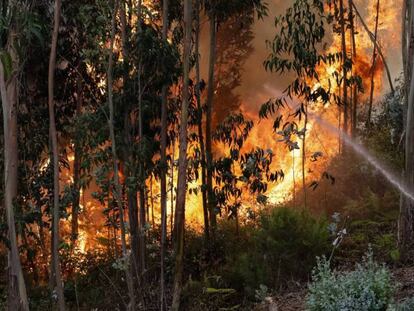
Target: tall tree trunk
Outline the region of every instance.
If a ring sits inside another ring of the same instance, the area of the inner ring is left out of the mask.
[[[374,92],[375,84],[375,71],[377,63],[377,50],[376,45],[374,45],[373,52],[372,60],[371,73],[371,77],[370,96],[368,110],[367,121],[367,127],[370,128],[373,103]],[[377,0],[376,11],[375,27],[374,32],[374,40],[377,41],[378,31],[379,18],[380,8],[380,0]]]
[[[405,173],[404,171],[406,185],[407,189],[414,189],[414,71],[412,67],[411,71],[412,73],[409,89],[409,96],[407,113],[406,130],[405,153]],[[401,254],[403,259],[407,259],[411,257],[414,243],[414,202],[407,197],[404,197],[402,201],[399,226],[399,238]]]
[[[147,226],[150,225],[150,197],[149,199],[150,194],[150,190],[147,190],[146,182],[145,183],[145,190],[144,195],[146,211],[146,224]],[[145,177],[147,177],[146,175]],[[146,181],[146,179],[144,180]]]
[[[160,259],[161,259],[160,266],[160,310],[162,311],[166,310],[165,291],[165,261],[166,247],[167,225],[167,152],[168,110],[168,85],[163,85],[162,92],[161,121],[161,148],[160,171],[161,209],[161,242],[160,246],[161,250]],[[168,19],[169,10],[169,0],[163,0],[163,9],[162,13],[163,15],[162,38],[167,45],[167,41],[169,18]]]
[[[143,274],[145,270],[146,246],[145,227],[146,229],[146,216],[145,193],[146,189],[145,182],[145,172],[144,161],[140,158],[139,167],[139,224],[139,244],[140,252],[139,263],[141,274]],[[141,79],[142,71],[142,67],[141,60],[139,60],[138,67],[138,105],[139,113],[138,118],[139,144],[140,154],[142,154],[142,150],[144,142],[143,122],[144,122],[142,94],[142,83]],[[140,35],[142,31],[141,21],[142,7],[142,0],[139,0],[137,9],[138,19],[138,34]]]
[[[58,306],[61,311],[65,310],[65,306],[63,286],[60,267],[59,250],[59,229],[60,225],[59,196],[59,165],[58,142],[56,127],[54,100],[54,79],[56,63],[56,54],[60,20],[61,4],[61,0],[55,0],[55,7],[51,49],[49,61],[48,84],[48,95],[49,117],[49,133],[52,146],[53,164],[53,215],[52,238],[53,247],[52,250],[52,261],[54,278],[58,300]]]
[[[407,56],[408,50],[407,52],[408,42],[407,37],[410,37],[407,33],[408,29],[407,24],[408,14],[407,10],[410,0],[403,0],[402,11],[401,10],[402,22],[401,41],[403,67],[404,81],[405,84],[408,79],[407,70]],[[407,89],[406,86],[405,89]]]
[[[349,13],[350,29],[351,33],[352,55],[352,75],[355,76],[356,74],[355,67],[355,63],[357,59],[356,40],[355,22],[353,4],[353,0],[349,0],[348,3],[350,12]],[[355,137],[356,133],[358,113],[358,87],[355,83],[352,85],[352,89],[351,98],[352,96],[351,105],[351,117],[352,121],[351,128],[351,133],[352,137]]]
[[[139,260],[139,236],[138,229],[139,231],[138,215],[138,211],[137,192],[131,189],[131,190],[127,190],[128,213],[130,232],[130,239],[131,251],[133,267],[138,273],[140,273],[138,264]]]
[[[18,175],[18,140],[17,136],[18,132],[17,123],[18,85],[17,76],[17,72],[12,72],[10,78],[6,80],[6,74],[3,67],[3,63],[0,60],[0,87],[3,115],[4,139],[4,205],[6,212],[8,231],[8,236],[10,247],[8,250],[8,295],[7,300],[8,310],[19,310],[28,311],[29,307],[25,283],[22,270],[16,233],[14,210],[14,201],[17,195]],[[14,43],[15,33],[12,26],[9,34],[7,50],[11,57],[13,62],[13,68],[19,68],[18,62],[14,48]]]
[[[338,109],[338,134],[339,132],[338,139],[338,153],[341,154],[342,152],[342,147],[343,141],[342,136],[343,136],[341,132],[342,124],[342,113],[341,109]],[[339,93],[341,93],[341,89],[339,86]]]
[[[74,246],[78,238],[78,218],[80,203],[80,192],[81,160],[82,152],[79,139],[79,134],[77,130],[75,130],[74,147],[73,177],[74,184],[73,186],[74,194],[72,204],[71,232],[71,237],[72,245]],[[83,104],[83,95],[82,76],[81,63],[78,67],[77,88],[76,111],[76,118],[80,117]]]
[[[296,191],[295,168],[295,160],[294,149],[292,152],[292,172],[293,190],[293,207],[296,207]]]
[[[143,271],[139,270],[140,265],[138,264],[140,255],[139,248],[139,233],[138,229],[139,225],[138,220],[137,192],[135,187],[129,187],[132,185],[127,185],[126,189],[128,206],[128,215],[130,227],[130,241],[133,267],[139,274]],[[128,36],[127,28],[128,28],[125,5],[127,1],[123,0],[120,6],[121,35],[123,59],[123,103],[127,108],[128,102],[126,97],[129,91],[129,53],[127,40]],[[125,147],[123,151],[125,166],[125,173],[126,179],[135,176],[135,170],[133,167],[135,162],[131,154],[130,147],[133,143],[133,140],[131,132],[131,127],[130,110],[127,109],[124,116],[124,131]]]
[[[356,14],[358,17],[365,31],[366,31],[374,45],[375,45],[379,55],[385,67],[389,84],[390,85],[391,93],[393,94],[395,93],[395,89],[393,85],[391,74],[389,67],[381,48],[377,40],[374,39],[374,35],[369,29],[367,25],[358,10],[354,2],[352,4]]]
[[[177,197],[176,209],[177,219],[175,226],[176,230],[175,249],[175,270],[173,292],[172,311],[180,311],[180,301],[182,289],[183,273],[184,240],[185,222],[185,206],[187,187],[187,133],[188,117],[189,95],[189,80],[190,62],[191,48],[192,26],[192,0],[184,0],[184,43],[183,66],[183,86],[182,97],[181,118],[179,134],[179,159]]]
[[[201,184],[202,200],[204,220],[204,232],[205,238],[208,243],[209,239],[209,220],[207,200],[207,191],[206,187],[207,183],[206,178],[206,159],[204,139],[203,130],[203,111],[201,102],[200,77],[200,56],[199,52],[200,40],[200,0],[196,0],[196,14],[195,18],[196,22],[195,37],[195,50],[196,60],[195,64],[196,72],[196,90],[195,88],[197,102],[198,118],[197,122],[199,141],[201,157]]]
[[[307,206],[307,200],[306,181],[306,136],[308,121],[308,105],[309,104],[305,103],[305,112],[304,127],[304,131],[302,143],[302,184],[304,199],[304,207],[306,210]]]
[[[118,162],[114,125],[114,115],[113,92],[113,53],[116,30],[116,17],[118,9],[118,0],[115,0],[113,14],[111,24],[111,32],[109,58],[108,62],[107,75],[108,103],[110,114],[108,125],[109,125],[113,166],[113,175],[114,189],[113,193],[119,209],[120,221],[121,234],[122,254],[124,258],[128,263],[128,256],[126,238],[126,233],[122,195],[121,185],[119,179]],[[131,310],[136,310],[134,289],[130,263],[125,271]]]
[[[407,115],[409,92],[409,87],[411,72],[413,57],[413,46],[414,42],[409,38],[412,38],[412,34],[413,28],[410,24],[412,20],[412,11],[411,7],[412,3],[412,0],[403,0],[402,19],[402,53],[403,63],[404,85],[404,94],[403,117],[403,128],[406,128]],[[401,195],[401,199],[403,198]]]
[[[406,67],[405,74],[410,74],[410,80],[405,81],[406,90],[406,94],[410,94],[406,102],[407,106],[406,111],[405,162],[405,170],[404,174],[406,186],[409,190],[414,188],[414,71],[413,54],[412,54],[414,46],[413,29],[414,25],[413,20],[413,10],[411,1],[407,1],[406,7],[407,13],[402,16],[408,16],[405,41],[407,42],[407,51],[402,54],[407,58],[403,61]],[[410,259],[413,253],[414,239],[414,202],[407,197],[402,197],[400,209],[399,230],[399,246],[403,261],[404,260]]]
[[[170,193],[170,229],[171,241],[173,240],[174,232],[174,214],[175,216],[174,209],[174,174],[175,154],[175,137],[172,142],[172,146],[171,165],[171,175],[170,182],[171,180]]]
[[[347,133],[349,128],[348,101],[348,97],[347,74],[347,63],[348,59],[347,55],[346,36],[346,24],[344,11],[345,11],[344,7],[343,0],[339,0],[340,25],[341,33],[341,41],[342,59],[343,85],[342,83],[343,90],[342,88],[343,93],[342,99],[344,120],[343,127],[344,132]]]
[[[151,175],[150,180],[150,185],[149,196],[151,212],[151,218],[152,228],[156,229],[155,228],[155,224],[154,207],[154,202],[153,185],[154,181],[153,180],[153,175]]]
[[[213,187],[213,167],[212,144],[212,117],[215,85],[214,80],[214,71],[216,59],[216,44],[217,26],[217,22],[214,10],[210,11],[210,49],[209,64],[208,85],[206,107],[207,105],[206,122],[206,151],[207,173],[207,183],[208,205],[210,224],[210,228],[214,236],[214,234],[216,227],[216,216],[215,197]]]

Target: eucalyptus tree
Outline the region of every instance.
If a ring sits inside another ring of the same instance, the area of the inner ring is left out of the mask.
[[[116,32],[116,18],[119,7],[119,1],[115,0],[112,15],[111,23],[110,42],[109,56],[107,74],[108,104],[110,113],[108,122],[110,134],[112,157],[113,165],[114,195],[119,206],[120,223],[121,231],[122,252],[123,258],[126,262],[125,270],[127,282],[128,292],[130,300],[130,308],[135,311],[136,308],[133,281],[131,270],[131,266],[127,250],[126,235],[126,228],[123,207],[123,203],[121,187],[119,180],[117,151],[114,126],[114,114],[113,91],[113,67],[114,63],[113,56],[114,44]]]
[[[206,127],[205,131],[206,141],[206,159],[207,175],[206,182],[210,227],[214,234],[217,220],[216,220],[218,211],[216,205],[213,188],[213,163],[212,140],[213,130],[212,125],[213,119],[215,83],[215,68],[217,56],[217,33],[218,25],[224,22],[233,16],[254,14],[255,11],[260,19],[267,13],[267,8],[263,1],[259,0],[234,0],[230,1],[218,0],[212,0],[210,1],[204,1],[204,6],[206,14],[209,18],[210,25],[209,38],[209,63],[207,89],[206,108]]]
[[[160,246],[161,250],[160,267],[160,310],[164,311],[166,306],[165,299],[165,260],[167,227],[167,138],[168,106],[167,100],[168,92],[168,86],[166,83],[162,88],[161,126],[161,147],[160,151],[161,155],[160,164],[160,180],[161,202],[161,241]],[[167,43],[167,39],[169,24],[169,20],[168,16],[169,12],[169,0],[164,0],[162,14],[163,14],[162,31],[162,39]]]
[[[342,94],[343,116],[344,116],[343,123],[343,128],[346,134],[349,128],[349,113],[348,90],[348,72],[351,66],[347,51],[346,31],[347,25],[345,17],[345,11],[344,0],[339,0],[339,12],[337,19],[339,24],[341,41],[342,65],[342,76],[341,78],[342,82],[341,87],[342,85]],[[335,11],[338,11],[336,8],[335,7]]]
[[[195,90],[197,106],[197,125],[200,151],[201,155],[201,187],[202,199],[204,222],[204,235],[207,242],[209,241],[209,236],[210,232],[209,225],[209,218],[207,200],[207,192],[206,183],[207,185],[206,166],[205,139],[203,131],[203,111],[204,113],[203,105],[201,99],[201,94],[205,87],[205,81],[201,79],[200,74],[200,54],[199,50],[200,46],[200,35],[201,27],[200,23],[201,5],[201,0],[196,0],[195,13],[195,72]]]
[[[81,200],[81,190],[86,188],[89,184],[92,178],[91,174],[92,168],[90,164],[90,152],[93,148],[93,139],[84,134],[88,131],[88,126],[92,129],[96,129],[96,125],[90,124],[86,125],[84,120],[90,110],[96,107],[97,98],[103,96],[97,91],[98,87],[93,80],[93,73],[87,71],[87,60],[86,51],[88,47],[88,40],[92,32],[88,24],[91,24],[90,16],[86,17],[82,14],[84,9],[89,6],[88,2],[81,1],[79,2],[72,1],[70,4],[65,6],[62,13],[64,17],[69,16],[73,18],[64,18],[64,25],[61,36],[61,47],[59,51],[62,58],[59,63],[59,71],[66,73],[64,84],[67,88],[59,88],[61,99],[67,103],[65,113],[62,113],[60,119],[64,116],[70,120],[60,120],[62,130],[67,129],[65,135],[70,141],[68,153],[72,152],[73,156],[73,168],[72,173],[73,181],[69,192],[71,199],[71,239],[72,247],[76,247],[79,234],[79,215],[81,211],[80,198]],[[95,22],[93,27],[99,29],[101,22]],[[97,136],[93,136],[96,141]]]
[[[210,227],[214,234],[216,226],[216,218],[215,203],[213,188],[213,171],[212,138],[212,117],[214,94],[214,68],[216,60],[216,47],[217,25],[217,17],[216,17],[214,4],[213,2],[208,11],[209,15],[210,30],[209,31],[210,36],[209,47],[209,59],[208,82],[206,105],[206,127],[205,131],[206,139],[206,162],[207,174],[206,179],[207,197]]]
[[[126,1],[121,1],[120,6],[121,39],[123,62],[122,74],[123,84],[123,93],[121,99],[124,107],[123,116],[124,121],[123,130],[124,142],[122,150],[123,173],[128,181],[136,177],[136,171],[133,150],[134,139],[133,134],[133,123],[131,120],[132,108],[128,104],[131,99],[131,89],[132,85],[129,72],[131,68],[130,57],[130,48],[132,47],[128,39],[131,33],[132,25],[129,24],[126,13],[127,9],[131,12],[132,8]],[[140,232],[140,226],[138,214],[137,197],[137,187],[130,182],[126,187],[128,207],[128,212],[129,228],[131,239],[131,257],[134,269],[141,275],[144,267],[142,250],[145,246],[144,241]],[[140,25],[142,16],[141,12],[142,6],[141,1],[138,3],[137,22],[140,30]],[[142,190],[139,196],[142,197]],[[143,122],[140,118],[139,123]]]
[[[235,218],[237,234],[239,226],[239,210],[241,206],[242,192],[242,188],[238,185],[241,177],[236,174],[236,167],[241,157],[241,150],[253,126],[253,121],[245,119],[241,113],[228,116],[224,121],[217,126],[213,139],[222,144],[229,149],[229,153],[222,157],[214,161],[214,179],[216,183],[214,190],[216,201],[220,211],[224,210],[230,220]]]
[[[404,177],[407,189],[414,189],[414,63],[413,58],[414,42],[413,38],[414,32],[414,11],[412,0],[405,0],[403,8],[403,29],[404,31],[402,40],[403,46],[402,51],[403,57],[405,84],[405,94],[406,98],[405,103],[406,116],[404,121],[405,125],[405,160]],[[414,202],[407,197],[402,197],[400,209],[399,230],[399,244],[402,257],[405,260],[409,259],[412,254],[412,249],[414,238]]]
[[[3,14],[3,17],[0,22],[2,24],[0,54],[1,59],[0,64],[0,89],[3,113],[4,143],[4,205],[6,213],[8,232],[8,288],[7,305],[10,310],[29,310],[29,304],[26,291],[26,287],[23,275],[16,233],[14,206],[15,201],[17,197],[18,175],[18,126],[17,119],[19,95],[19,79],[21,61],[19,58],[19,53],[16,49],[18,45],[17,39],[21,32],[19,21],[17,17],[28,12],[18,12],[22,4],[17,1],[10,1],[10,3],[2,2],[0,8]]]
[[[243,153],[242,149],[253,127],[253,121],[245,119],[242,113],[229,115],[222,123],[218,125],[214,135],[214,140],[224,145],[229,151],[226,155],[214,161],[214,179],[216,183],[214,190],[218,207],[226,212],[227,218],[235,220],[237,235],[239,232],[239,210],[242,208],[243,192],[246,191],[256,199],[258,203],[265,204],[268,198],[264,195],[268,189],[268,183],[283,179],[284,175],[283,171],[272,171],[271,166],[273,159],[273,152],[270,150],[265,150],[258,148]]]
[[[370,127],[372,111],[374,93],[375,81],[375,70],[377,66],[377,48],[375,44],[374,46],[372,59],[371,74],[371,79],[370,94],[368,110],[367,123],[367,127]],[[378,39],[378,31],[380,12],[380,0],[377,0],[376,7],[375,27],[374,32],[374,40],[377,41]]]
[[[49,137],[48,130],[49,124],[44,122],[48,114],[48,73],[46,69],[48,65],[48,57],[43,57],[49,53],[49,46],[44,42],[51,30],[41,26],[49,23],[54,11],[49,14],[42,15],[43,11],[49,9],[49,4],[30,7],[30,11],[25,19],[20,21],[21,26],[32,32],[32,39],[27,38],[20,43],[21,70],[19,75],[20,85],[18,118],[19,133],[18,137],[19,149],[19,193],[16,203],[17,220],[21,244],[21,250],[26,252],[27,259],[26,264],[32,267],[36,282],[46,278],[48,274],[45,268],[49,265],[47,261],[53,250],[48,249],[49,240],[46,233],[50,226],[49,215],[52,219],[53,207],[50,195],[53,191],[53,163],[49,162],[46,155],[49,148]],[[56,75],[54,92],[56,123],[56,128],[59,133],[60,141],[59,148],[61,155],[59,162],[60,169],[68,169],[68,161],[65,156],[66,141],[71,134],[66,129],[71,127],[75,113],[75,91],[76,79],[72,65],[65,61],[59,56]],[[61,27],[60,42],[56,53],[72,60],[75,53],[71,41],[67,39],[67,35],[73,25],[65,21],[65,27]],[[65,206],[71,204],[71,193],[68,186],[61,192],[60,209],[60,216],[66,216]],[[25,50],[34,52],[25,54]],[[24,17],[20,12],[18,16]]]
[[[175,266],[173,290],[173,299],[171,309],[174,311],[180,310],[180,302],[182,289],[183,275],[184,242],[185,222],[185,207],[187,188],[187,133],[188,117],[189,95],[189,83],[190,61],[191,52],[192,30],[192,0],[184,0],[184,40],[183,63],[183,79],[182,100],[179,137],[179,155],[178,178],[176,210],[177,219],[175,226]]]
[[[131,222],[131,234],[137,237],[139,246],[135,249],[136,239],[132,241],[134,255],[137,259],[139,274],[143,274],[146,267],[145,260],[146,244],[145,240],[149,227],[147,206],[146,202],[147,188],[146,184],[152,175],[162,175],[165,170],[161,168],[165,159],[163,155],[168,143],[168,137],[158,137],[165,135],[168,129],[167,98],[169,94],[168,89],[177,79],[179,75],[179,55],[177,45],[166,40],[167,28],[164,36],[159,30],[160,15],[150,15],[148,19],[140,18],[134,26],[133,19],[125,23],[126,18],[121,18],[121,35],[126,56],[123,60],[122,76],[123,82],[122,91],[118,94],[123,103],[116,112],[117,121],[123,128],[123,136],[120,142],[120,159],[126,172],[125,187],[128,193],[129,213],[132,221],[136,216],[136,209],[137,193],[139,193],[139,208],[137,221]],[[153,160],[159,152],[163,156],[159,164]],[[143,3],[140,7],[143,13],[148,11]],[[164,124],[159,125],[159,119],[164,119]],[[132,31],[133,27],[138,27],[139,31]],[[138,222],[138,230],[135,229]]]
[[[374,34],[373,34],[364,20],[357,7],[354,1],[353,1],[349,3],[353,6],[353,10],[361,23],[363,27],[363,28],[368,35],[371,42],[372,42],[376,49],[380,58],[381,58],[382,62],[384,65],[387,76],[387,78],[390,88],[392,94],[396,93],[395,92],[395,88],[392,80],[391,73],[388,63],[384,55],[381,47],[379,43],[375,38]]]
[[[354,64],[357,59],[356,35],[355,18],[353,4],[353,0],[348,0],[349,12],[348,16],[349,22],[350,33],[351,41],[351,60],[352,64]],[[358,115],[358,86],[355,82],[352,86],[351,95],[350,107],[351,115],[351,133],[352,137],[356,137],[356,132],[358,120],[357,121]],[[354,65],[351,73],[352,76],[356,76],[358,73]]]
[[[298,142],[292,139],[297,138],[302,140],[302,179],[303,191],[306,196],[306,180],[305,169],[307,153],[305,142],[307,131],[307,120],[309,105],[324,105],[329,102],[341,104],[344,99],[331,91],[331,85],[336,82],[338,86],[344,83],[339,78],[341,74],[337,72],[330,76],[328,86],[320,83],[320,72],[325,73],[323,66],[332,64],[342,59],[343,55],[342,51],[332,54],[324,54],[325,34],[328,26],[334,18],[330,13],[329,8],[325,6],[325,1],[296,0],[286,13],[276,18],[275,24],[277,33],[273,41],[268,43],[271,53],[264,64],[266,70],[280,74],[289,73],[293,74],[293,81],[288,84],[281,97],[269,100],[262,106],[259,114],[261,118],[266,118],[270,115],[276,115],[273,129],[283,136],[282,140],[290,150],[300,149]],[[295,103],[295,113],[284,115],[283,110],[291,102]],[[343,68],[347,63],[342,60],[341,71],[345,74],[348,70]],[[344,21],[338,17],[339,22]]]
[[[104,215],[109,215],[108,224],[108,230],[113,231],[119,230],[119,214],[111,194],[112,185],[111,180],[111,153],[108,144],[107,109],[102,103],[107,101],[107,92],[104,91],[102,81],[106,81],[108,57],[107,51],[101,48],[100,42],[109,41],[108,35],[112,9],[111,3],[95,5],[95,1],[74,1],[64,7],[60,39],[57,82],[56,99],[66,104],[57,106],[57,126],[63,141],[61,147],[66,154],[74,155],[72,176],[73,182],[65,193],[70,199],[67,205],[71,207],[71,250],[76,249],[78,234],[78,215],[80,211],[80,190],[90,187],[92,180],[98,185],[98,190],[92,193],[93,197],[105,206]],[[62,68],[62,64],[66,64],[66,68]],[[73,16],[69,19],[65,16]]]
[[[51,143],[52,154],[53,158],[51,162],[53,163],[53,217],[52,240],[52,253],[51,274],[54,279],[58,300],[59,311],[65,310],[65,304],[59,256],[59,246],[60,208],[59,195],[60,197],[59,186],[59,161],[58,140],[56,128],[54,97],[54,84],[56,64],[56,53],[58,40],[61,8],[61,0],[55,0],[53,28],[51,43],[51,48],[49,61],[48,82],[48,96],[49,118],[49,131]]]

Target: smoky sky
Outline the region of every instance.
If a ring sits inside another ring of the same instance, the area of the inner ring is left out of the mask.
[[[242,104],[242,110],[254,113],[259,110],[260,106],[270,98],[280,95],[283,90],[293,78],[287,74],[279,75],[280,74],[266,72],[263,63],[268,56],[270,52],[266,45],[266,39],[271,41],[275,38],[276,30],[274,23],[275,17],[284,13],[289,6],[293,3],[293,0],[271,0],[267,1],[269,10],[268,16],[261,20],[256,20],[253,26],[254,39],[251,43],[253,47],[253,51],[245,62],[242,67],[242,85],[234,91],[241,96]],[[395,8],[394,18],[395,22],[391,21],[387,21],[385,16],[380,16],[380,24],[384,25],[383,30],[379,30],[379,41],[384,53],[392,74],[393,80],[399,77],[402,69],[400,32],[401,28],[400,23],[401,0],[382,1],[382,3]],[[209,45],[208,34],[208,21],[206,17],[202,17],[202,24],[201,45],[200,52],[201,54],[202,76],[207,78],[208,66]],[[355,2],[359,9],[365,20],[369,24],[370,18],[375,18],[368,12],[372,12],[377,0],[357,0]],[[376,94],[381,96],[388,91],[388,86],[387,81],[384,77],[383,81],[382,94]],[[358,34],[361,38],[364,31],[360,23],[357,20],[356,25]],[[390,23],[393,27],[387,27]],[[388,14],[385,11],[383,15]]]

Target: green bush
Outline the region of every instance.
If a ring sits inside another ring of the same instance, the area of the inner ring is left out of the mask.
[[[313,280],[309,287],[309,295],[307,301],[308,311],[385,311],[390,307],[394,290],[391,280],[391,274],[385,267],[375,263],[372,257],[372,252],[369,252],[360,264],[357,264],[355,270],[349,272],[337,273],[331,270],[329,262],[324,258],[318,261],[317,265],[313,273]]]
[[[308,212],[285,208],[277,208],[261,215],[258,229],[253,233],[251,243],[247,243],[243,253],[238,254],[237,259],[231,266],[231,278],[234,287],[242,287],[249,294],[254,296],[255,290],[259,288],[261,284],[265,285],[270,289],[275,289],[293,278],[303,278],[309,274],[316,261],[316,257],[327,253],[330,247],[327,221],[314,219]]]

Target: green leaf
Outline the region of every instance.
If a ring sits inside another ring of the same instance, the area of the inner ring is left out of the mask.
[[[236,290],[228,288],[226,289],[207,288],[206,289],[206,293],[211,294],[231,294],[236,293]]]

